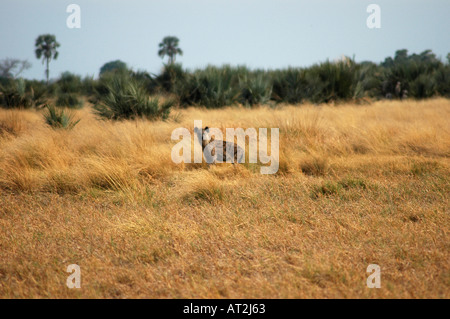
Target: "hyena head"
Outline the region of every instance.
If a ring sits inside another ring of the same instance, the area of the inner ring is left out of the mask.
[[[212,141],[215,139],[210,135],[209,127],[207,126],[203,129],[202,130],[202,145],[203,149]]]

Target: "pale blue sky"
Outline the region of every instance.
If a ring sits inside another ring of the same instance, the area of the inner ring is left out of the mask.
[[[58,77],[62,71],[69,71],[77,74],[97,76],[100,68],[105,62],[120,59],[134,69],[158,73],[163,65],[157,54],[159,43],[165,35],[176,35],[185,54],[177,59],[185,68],[194,69],[208,64],[221,65],[227,63],[234,65],[246,65],[252,68],[274,69],[290,66],[308,66],[327,59],[334,59],[342,55],[355,56],[356,61],[368,60],[380,63],[387,56],[393,56],[396,50],[406,48],[411,53],[418,53],[431,48],[443,61],[450,50],[450,0],[316,0],[312,1],[292,0],[133,0],[127,1],[109,0],[0,0],[0,60],[7,57],[25,59],[32,63],[32,68],[22,73],[25,78],[45,79],[44,66],[34,55],[34,42],[39,34],[53,33],[61,44],[59,58],[50,64],[50,78]],[[81,29],[69,29],[66,25],[66,8],[71,2],[81,6]],[[366,9],[371,2],[381,6],[381,29],[369,29],[366,25],[367,14]]]

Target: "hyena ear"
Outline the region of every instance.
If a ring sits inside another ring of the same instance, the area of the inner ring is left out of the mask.
[[[203,129],[208,132],[209,132],[209,127],[207,126]]]

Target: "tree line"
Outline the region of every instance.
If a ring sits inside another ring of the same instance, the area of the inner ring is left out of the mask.
[[[249,107],[266,104],[274,106],[280,103],[298,104],[306,102],[313,103],[335,103],[353,101],[359,103],[382,99],[423,99],[437,96],[450,97],[450,52],[446,57],[448,61],[441,61],[430,49],[420,53],[409,54],[406,49],[396,51],[392,57],[388,57],[380,63],[366,61],[359,63],[348,57],[333,61],[328,60],[308,67],[292,67],[276,70],[250,69],[245,66],[208,66],[202,69],[190,70],[184,68],[180,63],[176,63],[176,56],[184,53],[179,47],[179,39],[173,36],[165,37],[159,45],[158,55],[162,58],[168,57],[168,62],[164,64],[159,74],[151,74],[146,71],[130,69],[125,62],[118,60],[105,63],[100,69],[98,80],[91,77],[83,77],[67,72],[62,73],[56,81],[49,81],[49,72],[50,62],[58,57],[59,44],[54,36],[48,34],[37,37],[35,45],[35,55],[45,66],[46,81],[26,80],[19,77],[20,73],[30,65],[27,61],[8,59],[0,61],[0,107],[9,108],[20,107],[24,108],[41,106],[51,99],[56,106],[75,108],[83,106],[86,101],[91,102],[97,113],[103,117],[117,119],[143,116],[149,118],[165,118],[173,105],[215,108],[238,104]],[[160,101],[156,96],[164,96],[165,102]]]

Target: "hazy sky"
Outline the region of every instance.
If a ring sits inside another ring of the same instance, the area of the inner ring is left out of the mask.
[[[158,73],[162,65],[162,60],[157,54],[159,41],[166,35],[176,35],[185,54],[177,59],[185,68],[194,69],[208,64],[221,65],[227,63],[234,65],[246,65],[252,68],[274,69],[289,66],[308,66],[327,59],[334,59],[342,55],[355,56],[356,61],[368,60],[380,63],[387,56],[393,56],[397,49],[407,48],[410,53],[419,53],[429,48],[443,60],[450,50],[450,0],[312,0],[308,1],[294,0],[132,0],[125,1],[111,0],[0,0],[0,60],[8,57],[26,59],[32,63],[32,68],[23,73],[23,77],[44,79],[44,65],[34,56],[34,42],[38,35],[48,33],[54,34],[61,45],[58,59],[50,63],[50,77],[58,77],[62,71],[69,71],[77,74],[97,76],[100,68],[105,62],[120,59],[134,69]],[[381,7],[381,29],[369,29],[366,25],[368,14],[365,9],[371,2]],[[69,15],[66,11],[67,6],[73,3],[81,6],[81,29],[69,29],[65,21]]]

